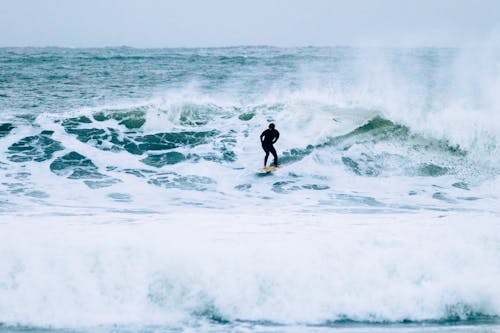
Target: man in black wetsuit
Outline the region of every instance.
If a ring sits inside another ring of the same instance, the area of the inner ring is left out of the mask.
[[[270,153],[273,155],[274,159],[274,166],[278,168],[278,159],[276,151],[273,145],[278,139],[279,137],[279,133],[275,128],[275,126],[273,123],[269,124],[269,128],[263,132],[262,133],[260,137],[261,143],[262,143],[262,147],[266,153],[264,161],[264,167],[268,166],[267,165],[267,161]]]

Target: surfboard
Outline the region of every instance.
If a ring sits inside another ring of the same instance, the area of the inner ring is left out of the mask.
[[[269,166],[271,167],[265,167],[261,170],[264,172],[269,173],[274,171],[278,169],[278,168],[274,166]]]

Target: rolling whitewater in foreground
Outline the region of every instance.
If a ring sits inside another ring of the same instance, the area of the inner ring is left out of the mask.
[[[125,47],[94,49],[43,48],[0,48],[0,332],[324,332],[335,330],[346,332],[500,332],[500,53],[490,49],[418,48],[414,49],[237,47],[200,49],[134,49]],[[271,173],[261,173],[264,155],[258,136],[273,121],[282,136],[276,144],[281,168]]]

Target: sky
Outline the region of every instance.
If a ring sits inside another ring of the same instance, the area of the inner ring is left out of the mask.
[[[456,46],[473,45],[500,35],[500,0],[260,0],[36,0],[0,0],[0,46],[49,46],[82,47],[126,46],[139,47],[200,47],[246,45],[302,46]]]

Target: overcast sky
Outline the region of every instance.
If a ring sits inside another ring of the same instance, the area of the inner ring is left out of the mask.
[[[82,47],[117,46],[154,47],[257,45],[296,46],[316,45],[423,46],[460,46],[473,44],[486,39],[496,39],[500,26],[500,0],[288,0],[121,0],[0,0],[0,46],[59,46]]]

